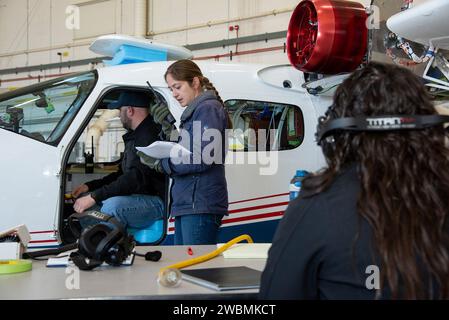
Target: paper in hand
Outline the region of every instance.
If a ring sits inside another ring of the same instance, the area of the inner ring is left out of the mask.
[[[136,147],[137,150],[142,152],[147,155],[156,159],[162,159],[167,158],[176,159],[188,157],[190,156],[191,152],[179,144],[174,142],[162,141],[157,141],[146,147]]]

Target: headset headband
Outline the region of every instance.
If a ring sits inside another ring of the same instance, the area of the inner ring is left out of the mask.
[[[72,222],[75,218],[79,220],[86,217],[90,217],[100,221],[113,223],[111,224],[115,225],[124,235],[126,232],[122,224],[116,219],[112,216],[103,213],[98,211],[85,211],[87,212],[79,213],[75,213],[70,216],[68,220],[69,220],[69,226],[73,234],[74,234],[78,239],[80,235],[80,231],[75,228]]]
[[[372,132],[381,131],[412,130],[419,130],[444,124],[449,122],[449,115],[387,115],[385,116],[355,117],[341,118],[327,120],[323,119],[323,123],[319,124],[319,128],[316,134],[316,139],[318,143],[325,138],[330,135],[335,131],[339,130],[350,131],[368,131]]]

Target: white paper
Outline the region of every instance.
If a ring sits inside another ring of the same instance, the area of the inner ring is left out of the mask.
[[[190,151],[179,144],[174,142],[161,141],[157,141],[146,147],[136,147],[136,149],[151,157],[158,159],[170,158],[174,159],[189,157],[191,153]]]
[[[67,256],[63,256],[65,257],[53,258],[49,258],[47,262],[47,267],[61,267],[72,266],[75,264],[71,261],[69,261],[69,257]]]
[[[237,243],[232,246],[222,253],[223,257],[233,259],[233,258],[238,259],[268,259],[268,251],[271,246],[271,243]],[[225,244],[221,243],[217,244],[217,248],[221,248],[220,247]]]

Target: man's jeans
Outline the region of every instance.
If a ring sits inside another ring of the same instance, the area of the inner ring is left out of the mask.
[[[221,225],[223,215],[207,214],[192,214],[175,217],[175,226],[174,245],[197,245],[216,244],[218,239],[218,230]]]
[[[118,196],[109,198],[102,202],[102,206],[95,205],[87,210],[96,210],[115,217],[126,228],[133,228],[142,229],[148,227],[151,223],[164,217],[164,205],[162,199],[156,196],[137,194],[126,196]],[[84,228],[91,225],[99,223],[99,221],[92,218],[85,218],[80,220],[81,226]]]

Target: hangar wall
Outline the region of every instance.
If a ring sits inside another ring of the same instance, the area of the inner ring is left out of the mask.
[[[72,72],[92,69],[102,65],[101,60],[92,61],[97,55],[89,51],[88,47],[97,36],[108,34],[122,34],[142,36],[162,42],[178,45],[185,45],[194,52],[195,59],[256,63],[281,64],[289,63],[284,51],[285,35],[291,14],[300,0],[106,0],[0,0],[0,91],[9,90]],[[38,66],[37,70],[16,70],[16,68]],[[366,3],[370,0],[359,0]]]

